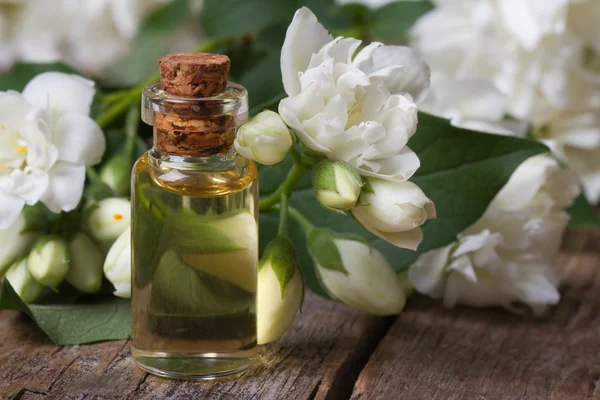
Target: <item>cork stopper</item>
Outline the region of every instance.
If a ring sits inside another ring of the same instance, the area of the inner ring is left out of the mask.
[[[179,53],[167,55],[158,60],[160,71],[162,89],[175,96],[190,97],[212,97],[225,91],[227,84],[230,68],[230,60],[227,56],[223,55],[204,53]]]
[[[190,103],[183,102],[172,107],[165,114],[157,113],[155,117],[155,125],[156,133],[155,138],[156,146],[164,153],[200,156],[227,152],[232,145],[235,134],[235,125],[233,115],[225,114],[212,114],[210,109],[194,106]],[[227,56],[207,53],[181,53],[168,55],[158,60],[161,77],[161,85],[164,91],[173,96],[185,98],[202,98],[213,97],[226,91],[230,66],[230,61]]]

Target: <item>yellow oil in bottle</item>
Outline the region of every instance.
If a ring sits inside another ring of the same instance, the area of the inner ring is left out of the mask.
[[[244,370],[251,362],[256,350],[256,316],[255,311],[258,252],[258,225],[257,221],[258,199],[257,170],[255,164],[238,156],[233,152],[205,157],[167,157],[151,151],[137,161],[133,171],[132,189],[132,356],[143,369],[162,376],[191,379],[224,376]]]

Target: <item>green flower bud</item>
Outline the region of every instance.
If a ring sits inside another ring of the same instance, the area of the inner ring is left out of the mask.
[[[328,208],[336,210],[349,210],[353,208],[357,202],[360,195],[363,182],[361,177],[351,165],[338,161],[331,161],[326,159],[321,161],[314,167],[312,175],[313,185],[318,201],[323,205]]]
[[[272,111],[266,110],[256,115],[250,122],[241,126],[238,130],[234,145],[237,152],[244,157],[265,165],[272,165],[277,164],[283,161],[294,143],[293,137],[287,126],[279,115]]]
[[[90,293],[95,293],[99,291],[102,285],[104,256],[102,252],[94,242],[85,233],[79,232],[69,241],[69,248],[71,263],[69,270],[66,276],[67,281],[81,292]]]
[[[295,249],[288,240],[282,237],[277,237],[268,246],[259,265],[257,303],[257,336],[258,344],[265,344],[276,340],[284,334],[292,324],[295,317],[302,304],[304,292],[304,284],[302,274],[298,266]]]
[[[433,203],[416,184],[408,181],[402,182],[393,182],[372,178],[368,178],[365,183],[365,187],[361,194],[358,204],[351,212],[352,216],[366,229],[375,235],[398,247],[416,250],[423,238],[421,226],[428,220],[436,218],[436,209]]]
[[[30,273],[39,283],[52,288],[56,288],[64,279],[69,269],[70,261],[67,244],[63,239],[57,236],[49,235],[43,237],[37,241],[29,255],[27,261],[27,266]]]
[[[103,250],[107,250],[124,231],[129,228],[130,222],[130,201],[123,198],[107,198],[91,206],[88,212],[87,221],[87,226],[91,234],[97,241],[101,243]]]
[[[103,182],[112,189],[117,196],[127,196],[130,194],[131,180],[131,169],[133,165],[133,161],[131,156],[131,152],[129,149],[125,149],[113,156],[100,170],[99,174],[102,181]]]
[[[112,283],[115,288],[114,294],[115,296],[127,298],[131,297],[131,234],[128,227],[117,239],[111,247],[104,262],[103,269],[106,278]]]
[[[41,295],[45,288],[45,286],[36,281],[29,271],[27,265],[27,258],[22,258],[14,263],[6,273],[6,277],[15,291],[24,303],[32,303]]]
[[[308,245],[309,251],[315,263],[318,276],[324,289],[334,298],[356,309],[375,315],[388,315],[399,314],[405,305],[406,297],[404,286],[390,265],[381,253],[361,238],[350,235],[341,235],[327,229],[315,228],[308,233]]]
[[[0,276],[4,275],[8,268],[12,266],[15,260],[25,255],[31,247],[38,237],[38,235],[34,233],[22,233],[26,226],[26,219],[22,213],[10,228],[0,230]]]

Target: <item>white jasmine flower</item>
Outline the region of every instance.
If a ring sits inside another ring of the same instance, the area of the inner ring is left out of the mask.
[[[298,265],[294,248],[287,239],[279,237],[272,241],[266,249],[258,268],[257,293],[257,344],[264,344],[272,342],[281,337],[291,326],[301,306],[304,295],[304,284],[301,271]]]
[[[38,282],[31,274],[28,269],[27,264],[28,263],[27,258],[21,258],[14,263],[6,273],[5,277],[10,283],[13,289],[25,304],[32,303],[43,293],[45,286]]]
[[[26,221],[22,213],[20,214],[11,226],[6,229],[0,229],[0,276],[4,274],[8,268],[12,265],[14,261],[21,257],[25,256],[33,244],[38,239],[38,234],[31,232],[24,232],[26,225]]]
[[[515,303],[528,304],[536,315],[542,314],[548,305],[555,304],[559,301],[558,280],[554,266],[568,218],[565,211],[580,193],[579,184],[573,173],[559,166],[556,160],[544,154],[529,158],[516,169],[507,183],[496,196],[481,219],[459,235],[458,241],[448,246],[422,254],[408,272],[409,279],[418,291],[443,300],[447,307],[462,304],[478,307],[502,306],[514,311],[519,311]],[[518,136],[524,133],[525,125],[516,121],[504,121],[508,104],[504,95],[489,81],[478,79],[440,81],[432,86],[430,97],[421,104],[425,110],[449,119],[455,125],[491,133]]]
[[[490,133],[512,136],[524,136],[528,124],[517,121],[509,121],[504,119],[507,112],[508,102],[506,96],[497,89],[491,81],[483,79],[458,79],[439,82],[431,87],[427,97],[419,106],[421,110],[450,120],[452,125],[468,129]]]
[[[325,290],[334,298],[356,309],[375,315],[388,315],[399,314],[404,307],[407,295],[404,290],[405,286],[382,254],[376,249],[360,240],[338,235],[329,230],[316,228],[308,234],[308,243],[309,251],[314,260],[320,281]]]
[[[577,180],[569,171],[561,168],[556,161],[545,155],[531,157],[515,171],[508,182],[489,206],[482,218],[460,235],[457,242],[443,248],[430,251],[420,256],[409,271],[409,279],[416,289],[435,298],[442,298],[446,307],[462,304],[478,307],[502,306],[512,311],[518,311],[514,303],[528,304],[536,315],[542,314],[549,305],[556,304],[560,298],[557,288],[559,282],[554,266],[568,217],[564,210],[570,206],[579,193]]]
[[[488,215],[498,212],[527,212],[533,215],[544,217],[556,212],[561,213],[572,205],[574,200],[580,193],[579,185],[575,176],[570,170],[560,167],[557,161],[548,155],[537,155],[526,160],[514,171],[506,185],[500,190],[489,206]]]
[[[542,315],[547,306],[558,303],[560,296],[557,290],[558,278],[552,266],[542,264],[536,261],[527,262],[512,259],[510,249],[504,248],[502,235],[485,230],[478,234],[463,236],[458,243],[422,254],[409,271],[409,278],[417,290],[434,298],[442,298],[445,307],[454,307],[457,303],[477,307],[502,306],[512,311],[518,311],[515,303],[524,303],[530,306],[536,315]]]
[[[353,58],[355,52],[361,43],[356,39],[340,37],[333,39],[307,8],[301,8],[296,14],[288,29],[282,50],[281,65],[284,87],[289,97],[282,100],[279,106],[280,115],[308,148],[333,160],[343,161],[354,165],[360,174],[398,182],[407,180],[420,167],[419,158],[405,145],[415,132],[417,123],[417,106],[415,101],[421,98],[429,83],[429,69],[411,48],[397,46],[385,46],[380,43],[373,43],[363,49]]]
[[[544,141],[560,159],[567,163],[570,168],[580,177],[586,197],[591,204],[597,204],[600,200],[600,110],[590,110],[586,111],[566,111],[558,113],[549,123],[536,131],[536,136]]]
[[[108,253],[104,262],[103,270],[106,277],[115,287],[114,295],[120,297],[131,298],[131,234],[128,227],[117,239],[110,248]]]
[[[421,226],[428,220],[436,218],[436,209],[433,203],[418,186],[411,182],[392,182],[372,178],[367,180],[369,189],[363,191],[356,207],[352,209],[351,214],[363,227],[375,235],[398,247],[416,250],[423,238]]]
[[[350,210],[355,206],[361,193],[361,188],[363,184],[361,177],[357,174],[354,168],[342,162],[336,161],[331,161],[324,159],[315,165],[312,172],[312,180],[317,200],[324,206],[334,210]]]
[[[598,91],[589,83],[597,79],[581,66],[584,55],[584,41],[574,33],[568,22],[570,1],[566,0],[549,0],[542,3],[535,0],[525,0],[517,2],[506,0],[471,0],[464,2],[437,1],[439,6],[419,19],[412,30],[413,44],[421,53],[431,67],[435,82],[453,79],[476,78],[490,79],[502,93],[508,96],[508,108],[512,116],[539,124],[547,122],[556,108],[560,108],[579,103],[588,105],[598,103]]]
[[[100,127],[88,116],[94,92],[94,83],[79,76],[50,72],[37,76],[28,83],[22,94],[12,91],[0,92],[0,205],[0,229],[8,228],[17,218],[25,204],[32,205],[41,200],[52,212],[72,211],[78,204],[82,194],[85,177],[85,166],[99,163],[105,149],[105,139]]]
[[[256,115],[251,121],[241,126],[238,130],[234,143],[236,151],[245,158],[253,160],[265,165],[274,165],[283,161],[294,143],[293,137],[288,128],[278,114],[272,111],[266,110]]]
[[[72,237],[68,243],[68,247],[70,256],[70,265],[69,270],[65,278],[70,284],[82,292],[89,293],[95,293],[99,291],[102,285],[103,271],[104,255],[98,246],[83,232],[78,232]]]
[[[64,2],[46,1],[35,1],[26,3],[18,20],[16,30],[17,45],[21,58],[26,61],[43,62],[66,61],[88,72],[99,73],[114,61],[125,55],[143,20],[148,14],[167,2],[163,0],[73,0]]]
[[[55,288],[64,280],[70,266],[70,257],[66,241],[60,237],[52,235],[47,235],[38,240],[29,254],[27,260],[27,268],[36,281],[43,285]]]
[[[118,237],[126,230],[130,227],[131,204],[129,200],[125,198],[108,198],[102,200],[96,204],[92,205],[89,210],[86,222],[89,231],[94,238],[101,243],[103,248],[109,248]]]

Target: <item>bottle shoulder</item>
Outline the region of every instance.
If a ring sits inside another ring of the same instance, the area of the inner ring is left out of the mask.
[[[153,184],[166,190],[187,196],[216,196],[234,193],[256,183],[258,176],[258,171],[255,163],[240,156],[236,155],[225,157],[206,158],[197,162],[158,158],[149,151],[137,160],[133,169],[133,175],[134,183],[150,179]]]

